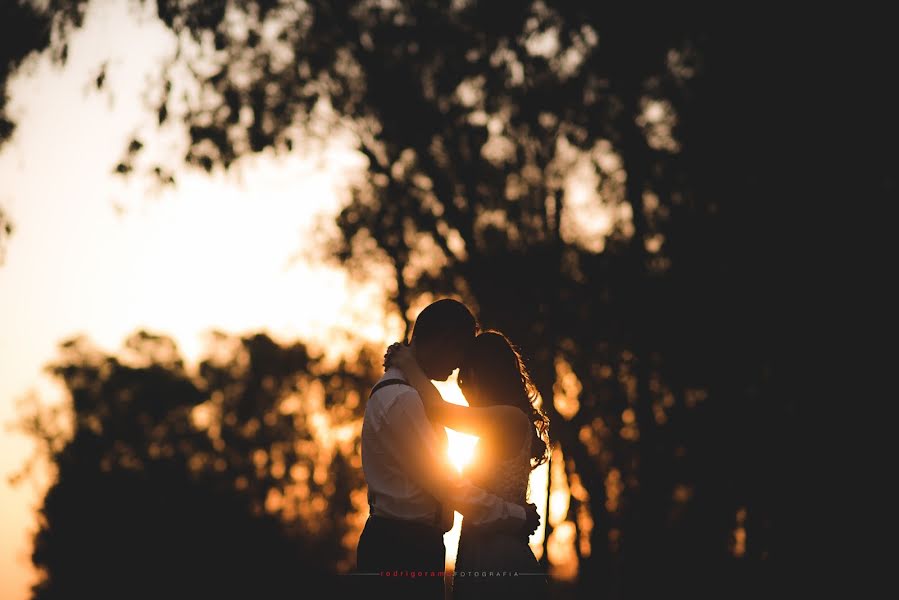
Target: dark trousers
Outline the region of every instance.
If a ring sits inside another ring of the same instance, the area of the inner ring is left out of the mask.
[[[424,600],[442,600],[444,596],[445,549],[442,532],[439,528],[412,522],[385,518],[372,515],[368,519],[361,535],[357,549],[357,571],[353,580],[365,591],[366,597],[379,598],[414,598]]]

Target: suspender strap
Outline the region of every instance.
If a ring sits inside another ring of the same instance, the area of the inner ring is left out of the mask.
[[[380,389],[389,385],[399,384],[410,385],[406,381],[396,378],[381,381],[375,385],[372,389],[370,393],[369,398],[376,392]]]

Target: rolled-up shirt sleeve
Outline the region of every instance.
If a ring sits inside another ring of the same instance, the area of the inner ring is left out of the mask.
[[[445,505],[459,512],[475,524],[484,524],[511,517],[524,521],[526,517],[524,508],[518,504],[510,503],[473,485],[458,474],[451,466],[446,456],[441,450],[431,423],[427,417],[417,392],[409,391],[400,395],[387,412],[385,423],[387,432],[383,428],[380,434],[386,448],[404,466],[406,471],[414,481]]]

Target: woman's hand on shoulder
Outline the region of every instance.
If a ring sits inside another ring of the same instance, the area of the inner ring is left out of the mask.
[[[394,367],[399,368],[407,376],[419,367],[414,354],[409,347],[401,343],[394,343],[389,346],[385,354],[384,364],[385,368]]]

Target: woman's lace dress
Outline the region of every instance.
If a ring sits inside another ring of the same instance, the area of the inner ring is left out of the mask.
[[[463,519],[453,582],[453,600],[513,598],[548,598],[546,578],[528,544],[526,534],[513,534],[470,525]],[[471,473],[472,482],[485,490],[510,502],[522,505],[526,504],[530,467],[531,434],[526,431],[522,431],[523,441],[518,451],[508,458],[495,460],[482,460],[478,465],[478,470]]]

